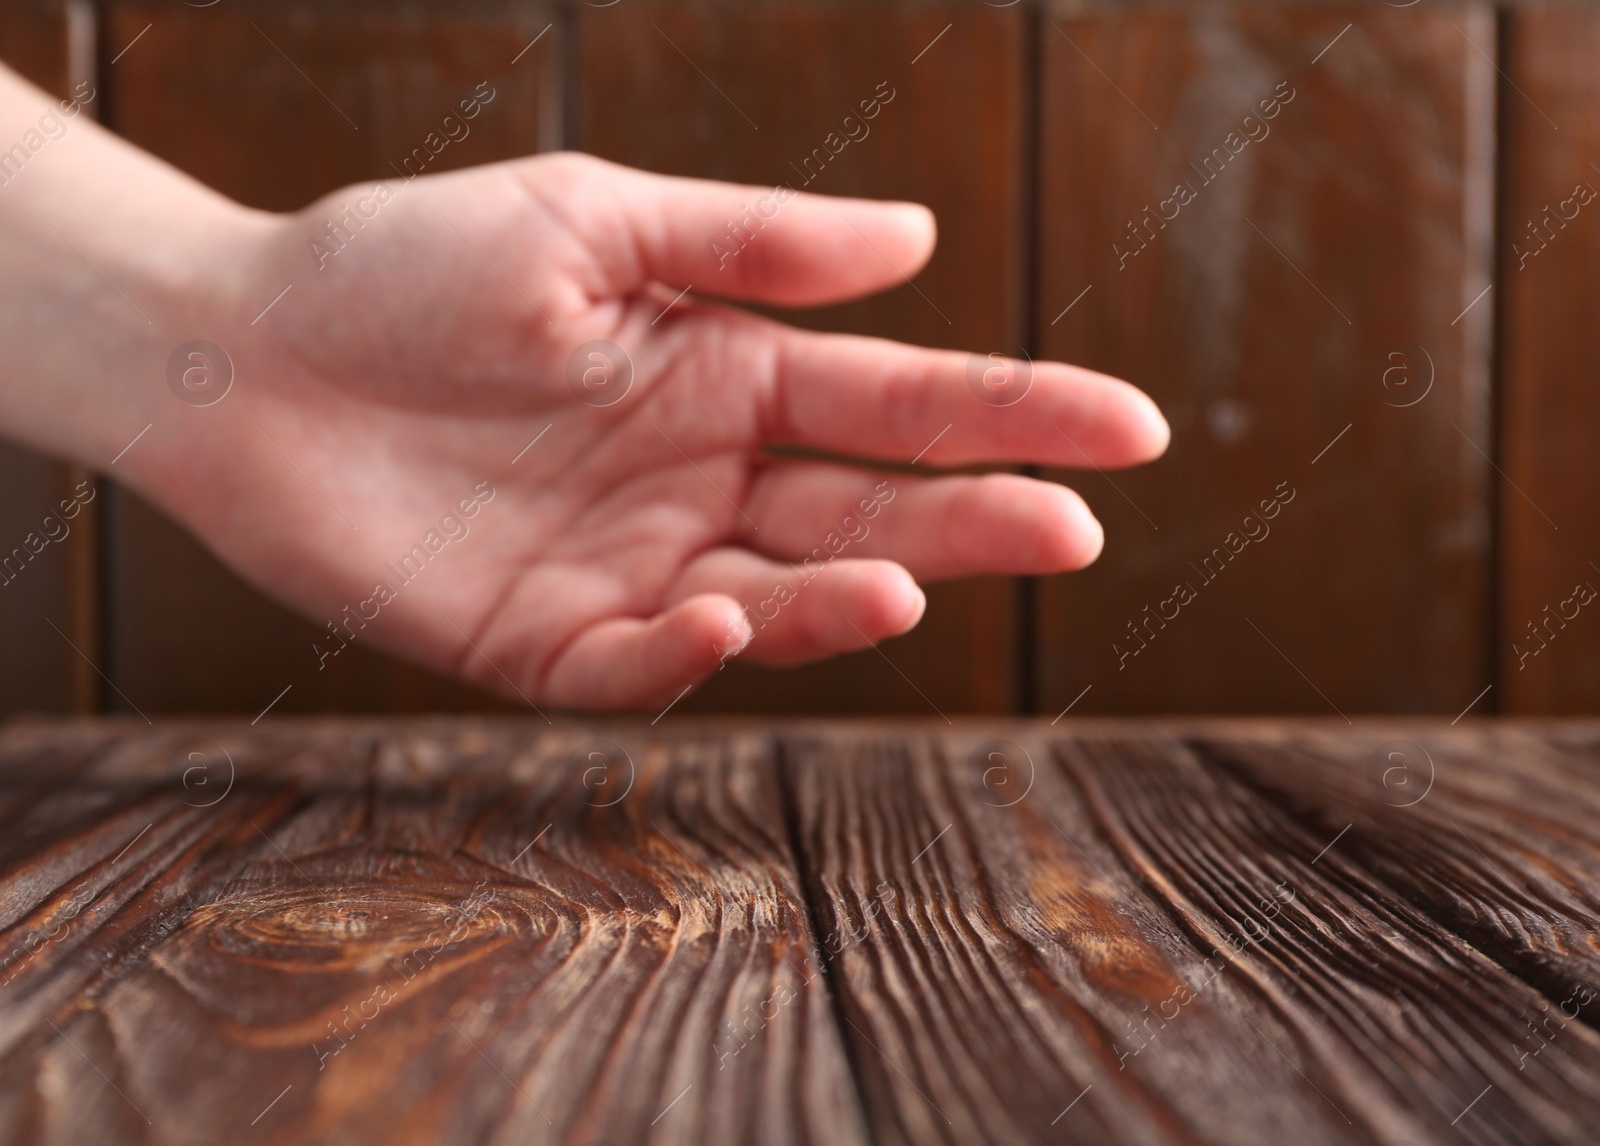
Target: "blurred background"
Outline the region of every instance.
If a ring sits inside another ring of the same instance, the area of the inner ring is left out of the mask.
[[[1588,712],[1600,695],[1600,532],[1595,428],[1600,425],[1600,201],[1600,8],[1549,4],[1060,2],[760,0],[540,4],[486,0],[3,0],[0,58],[59,94],[89,81],[104,125],[248,205],[288,211],[347,183],[395,178],[403,163],[481,83],[497,93],[461,139],[428,156],[430,172],[567,147],[656,171],[927,202],[941,221],[939,253],[912,285],[855,305],[791,315],[796,323],[951,347],[1064,359],[1125,377],[1156,397],[1175,430],[1168,456],[1135,472],[1049,472],[1082,492],[1107,527],[1106,554],[1090,571],[1058,578],[981,580],[934,587],[920,628],[875,650],[788,673],[731,665],[679,709],[779,713],[1462,713]],[[0,712],[222,712],[367,711],[460,711],[511,706],[359,646],[321,674],[310,645],[322,626],[289,615],[223,569],[202,547],[115,483],[6,446],[0,455]],[[96,494],[65,538],[36,553],[14,550],[84,480]],[[869,122],[844,120],[886,86],[894,95]]]

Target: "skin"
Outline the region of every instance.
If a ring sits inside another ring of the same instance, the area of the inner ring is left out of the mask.
[[[936,242],[933,215],[921,206],[797,195],[724,267],[710,242],[769,189],[658,177],[566,153],[389,183],[394,194],[333,253],[324,228],[374,189],[356,186],[287,216],[246,210],[121,141],[0,68],[0,147],[54,113],[68,126],[0,190],[0,329],[9,369],[0,394],[0,432],[114,477],[166,511],[255,586],[317,621],[378,609],[356,638],[542,706],[617,708],[657,706],[717,670],[729,655],[782,666],[853,650],[911,629],[925,608],[919,581],[984,574],[1050,574],[1085,567],[1101,551],[1102,530],[1077,494],[1057,484],[1009,474],[917,476],[873,470],[871,462],[921,459],[919,468],[994,462],[1111,468],[1148,461],[1165,450],[1169,429],[1151,400],[1119,380],[1057,363],[1035,363],[1027,396],[1010,407],[980,402],[967,383],[968,355],[794,329],[707,298],[810,307],[894,287],[926,264]],[[222,346],[234,368],[232,388],[211,406],[179,402],[166,376],[175,348],[198,337]],[[612,341],[631,359],[632,385],[609,406],[584,401],[568,382],[568,363],[588,340]],[[893,492],[862,537],[805,582],[793,569],[887,480]],[[416,578],[402,585],[387,568],[480,489],[494,492]],[[762,629],[747,619],[781,582],[795,594]],[[776,457],[768,446],[800,446],[862,461],[860,465]]]

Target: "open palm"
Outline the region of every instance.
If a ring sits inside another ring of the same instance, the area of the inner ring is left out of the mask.
[[[934,244],[933,218],[918,206],[838,200],[642,174],[578,155],[556,155],[346,192],[294,215],[259,220],[207,318],[237,371],[229,400],[187,411],[144,484],[252,583],[331,626],[307,660],[330,668],[344,641],[361,639],[542,705],[631,708],[670,699],[736,653],[764,664],[793,663],[851,650],[911,628],[924,608],[916,581],[988,573],[1049,573],[1080,567],[1098,555],[1102,531],[1080,499],[1064,487],[1011,474],[922,476],[769,453],[771,445],[930,467],[988,461],[1113,467],[1151,459],[1166,446],[1167,427],[1151,401],[1122,382],[1059,364],[1033,364],[1026,398],[1003,406],[969,384],[969,356],[856,337],[806,333],[699,298],[705,295],[812,306],[896,286],[926,261]],[[253,326],[261,301],[293,285]]]

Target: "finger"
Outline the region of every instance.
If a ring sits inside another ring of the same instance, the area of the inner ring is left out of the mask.
[[[651,281],[690,287],[699,293],[792,306],[820,305],[877,292],[916,274],[931,256],[936,238],[932,212],[917,204],[816,196],[781,187],[750,186],[650,174],[571,153],[529,162],[527,171],[540,173],[529,189],[541,193],[554,186],[562,195],[549,203],[581,237],[603,266],[607,280],[596,291],[629,294]],[[614,207],[614,212],[593,210],[596,202]],[[576,202],[587,207],[582,213],[569,209]]]
[[[1158,408],[1145,394],[1123,381],[1085,369],[1044,361],[1027,365],[1027,388],[1008,406],[985,401],[977,391],[988,393],[981,375],[992,365],[986,357],[917,348],[874,338],[810,333],[752,318],[736,325],[744,345],[728,350],[752,361],[770,360],[774,342],[778,352],[767,414],[769,438],[855,455],[944,464],[1002,461],[1076,467],[1118,467],[1146,462],[1162,454],[1171,434]],[[969,380],[969,367],[978,375],[977,390]]]
[[[641,708],[664,703],[714,672],[726,658],[744,647],[751,633],[739,603],[721,594],[690,595],[651,619],[611,618],[584,629],[549,667],[540,693],[553,705],[576,708]]]
[[[775,558],[792,562],[825,563],[846,552],[852,558],[888,558],[904,566],[919,580],[993,574],[1034,575],[1076,570],[1093,562],[1103,546],[1103,530],[1081,498],[1065,486],[1012,474],[920,478],[871,472],[847,466],[807,462],[777,462],[762,470],[749,495],[746,509],[758,528],[747,532],[746,543]]]
[[[926,605],[925,596],[905,568],[889,561],[840,558],[813,569],[796,569],[745,550],[726,548],[706,552],[686,568],[672,594],[721,593],[742,602],[754,636],[741,658],[767,665],[787,665],[860,649],[908,631],[920,620]]]

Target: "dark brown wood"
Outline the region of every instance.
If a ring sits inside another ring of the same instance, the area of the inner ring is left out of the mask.
[[[750,734],[687,739],[641,729],[411,723],[400,727],[328,723],[296,726],[103,726],[44,730],[15,725],[0,738],[6,889],[0,937],[0,1132],[8,1141],[231,1142],[864,1142],[863,1123],[819,969],[765,738]]]
[[[584,1142],[1587,1143],[1600,1113],[1600,912],[1600,724],[1224,721],[1014,723],[566,725],[484,720],[10,724],[0,728],[0,1130],[6,1142]]]
[[[1019,346],[1025,329],[1025,217],[1028,138],[1028,20],[1020,9],[941,3],[869,8],[795,0],[774,4],[696,6],[656,1],[575,8],[574,145],[616,161],[667,173],[791,187],[824,194],[909,199],[929,204],[942,224],[939,250],[915,283],[860,303],[779,316],[805,326],[886,336],[923,344],[981,350]],[[933,587],[923,622],[908,636],[824,665],[777,672],[733,664],[686,703],[690,710],[794,712],[1010,712],[1021,704],[1016,586],[1007,579],[988,579]],[[841,125],[884,82],[893,94],[874,119]],[[847,131],[859,137],[822,163],[813,152]]]
[[[133,705],[146,712],[261,712],[288,685],[294,686],[271,711],[420,712],[507,709],[512,707],[476,689],[356,644],[326,673],[310,671],[317,659],[309,651],[321,630],[262,595],[217,561],[192,536],[138,498],[113,485],[107,500],[110,519],[108,581],[111,645],[106,670],[121,690],[109,696],[111,710],[125,712]]]
[[[0,715],[23,711],[88,712],[97,708],[101,682],[91,662],[100,658],[96,605],[97,525],[100,504],[91,475],[7,443],[0,443],[0,559],[9,562],[0,571],[0,660]],[[0,9],[0,60],[52,94],[66,97],[80,80],[94,84],[93,50],[95,19],[90,4],[19,0]],[[98,111],[93,100],[85,106],[92,116]],[[62,516],[64,500],[72,517]]]
[[[94,576],[100,496],[90,475],[14,446],[0,443],[0,560],[8,561],[0,575],[0,649],[0,713],[95,711],[101,686],[94,664],[102,659],[97,638]]]
[[[1597,745],[1591,736],[1562,742],[1515,727],[1492,730],[1430,730],[1427,736],[1394,735],[1375,745],[1373,738],[1323,737],[1309,742],[1282,729],[1230,740],[1197,739],[1191,747],[1208,761],[1236,775],[1274,801],[1287,805],[1314,831],[1341,835],[1338,847],[1447,928],[1465,936],[1492,959],[1554,998],[1564,999],[1574,985],[1600,980],[1600,953],[1591,942],[1600,858],[1590,826],[1600,820],[1600,805],[1593,783]],[[1516,760],[1514,802],[1507,802],[1507,759]],[[1506,901],[1511,910],[1484,912],[1482,904]]]
[[[90,5],[62,0],[15,0],[0,11],[0,59],[26,79],[53,94],[65,97],[77,80],[92,79],[92,61],[87,58],[92,51],[94,31],[94,14]]]
[[[1287,1142],[1586,1142],[1600,1109],[1600,988],[1592,946],[1600,865],[1593,815],[1559,813],[1551,784],[1595,763],[1592,741],[1581,763],[1556,764],[1537,736],[1410,728],[1204,726],[1144,729],[1087,724],[1060,738],[1039,726],[977,728],[959,735],[820,734],[787,747],[785,765],[820,931],[847,936],[830,963],[879,1141]],[[1399,734],[1441,746],[1433,793],[1406,810],[1370,768],[1385,741]],[[1518,947],[1552,956],[1528,979],[1537,959],[1507,959]]]
[[[108,6],[107,40],[118,48],[139,40],[116,65],[112,126],[132,141],[250,206],[288,211],[352,182],[386,178],[462,96],[488,80],[497,98],[475,121],[470,136],[439,154],[430,171],[467,166],[559,146],[561,136],[560,21],[546,8],[490,1],[441,8],[427,4],[246,2],[195,8],[153,0],[116,0]],[[510,708],[495,697],[365,648],[328,673],[307,673],[308,651],[321,629],[271,602],[224,568],[179,529],[125,491],[110,494],[110,674],[131,702],[146,711],[261,711],[290,681],[297,685],[280,703],[293,710],[416,711]]]
[[[1091,685],[1078,711],[1458,712],[1490,682],[1490,472],[1489,340],[1493,299],[1467,307],[1491,282],[1495,23],[1487,6],[1159,6],[1077,15],[1078,5],[1059,5],[1043,27],[1039,292],[1034,304],[1040,352],[1123,376],[1149,391],[1168,413],[1175,439],[1166,459],[1133,473],[1067,475],[1107,524],[1107,551],[1091,571],[1043,585],[1038,639],[1041,710],[1055,714]],[[1281,487],[1295,500],[1262,514]]]
[[[1581,203],[1600,191],[1600,79],[1589,62],[1600,43],[1600,15],[1582,6],[1522,6],[1507,15],[1507,82],[1500,96],[1504,108],[1502,236],[1501,251],[1503,374],[1501,445],[1505,478],[1496,485],[1501,518],[1498,673],[1504,709],[1524,713],[1592,712],[1600,698],[1600,623],[1580,601],[1600,591],[1600,523],[1590,494],[1600,476],[1592,445],[1600,404],[1594,384],[1600,353],[1591,334],[1600,320],[1600,202]]]

